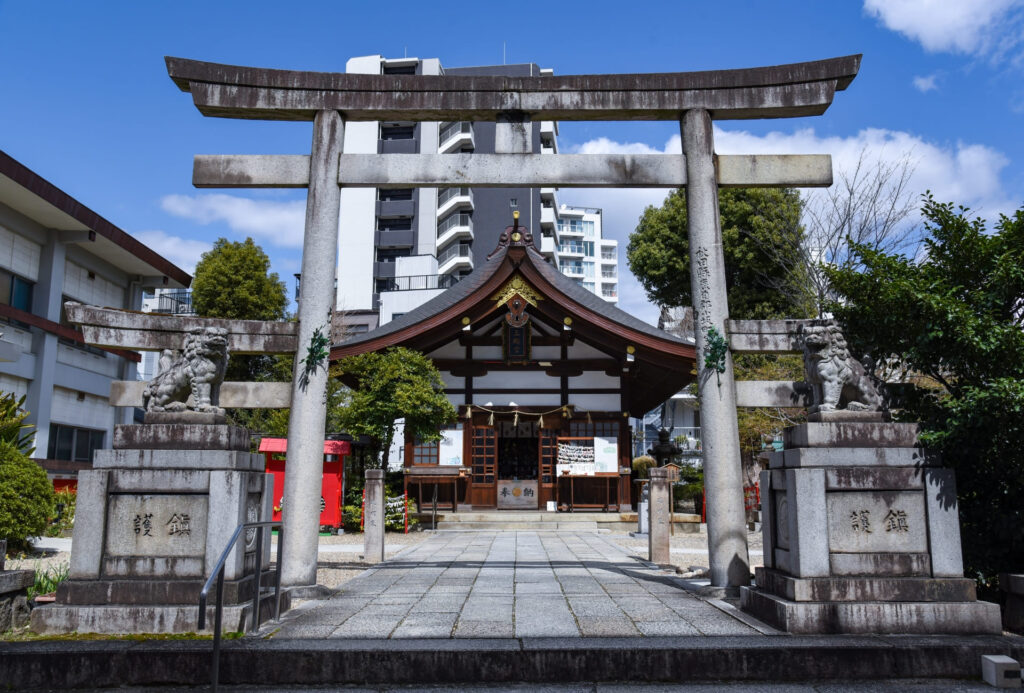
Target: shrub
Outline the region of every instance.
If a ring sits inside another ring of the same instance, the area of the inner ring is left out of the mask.
[[[657,465],[656,459],[648,455],[642,455],[633,459],[632,463],[632,467],[638,478],[644,479],[648,478],[648,469]]]
[[[55,492],[55,504],[56,514],[46,532],[46,536],[53,537],[61,537],[64,533],[73,529],[76,507],[77,494],[75,490],[66,488]]]
[[[20,550],[28,547],[27,538],[42,535],[55,511],[54,492],[44,470],[19,450],[14,443],[0,439],[0,538],[7,539],[9,550]]]

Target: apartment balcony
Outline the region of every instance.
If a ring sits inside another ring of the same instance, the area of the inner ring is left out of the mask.
[[[381,230],[375,232],[374,236],[375,246],[379,248],[403,248],[415,246],[415,232],[410,230]]]
[[[554,207],[552,206],[546,206],[542,205],[540,223],[542,228],[549,228],[554,229],[557,224],[557,220]]]
[[[585,256],[585,251],[582,243],[562,243],[559,247],[560,254],[564,257],[579,257],[581,258]]]
[[[442,123],[439,128],[438,147],[438,153],[448,153],[461,150],[467,148],[474,148],[475,144],[471,122],[452,122],[450,123]]]
[[[449,213],[457,209],[467,209],[472,211],[474,207],[474,197],[472,188],[462,187],[457,188],[443,188],[438,190],[437,213],[437,217],[440,218],[446,217]]]
[[[560,236],[573,237],[584,237],[584,231],[581,224],[574,224],[568,223],[563,219],[558,223],[558,228]]]
[[[468,213],[454,213],[438,222],[437,229],[437,239],[436,248],[442,248],[456,240],[474,240],[472,215]]]
[[[414,139],[383,139],[379,141],[379,153],[384,154],[414,154],[418,153],[418,140]]]
[[[430,275],[422,275],[400,276],[392,278],[378,279],[376,287],[378,294],[387,292],[444,289],[451,288],[459,281],[459,277],[453,275],[441,276],[433,274]]]
[[[556,259],[559,257],[558,246],[554,238],[555,237],[545,235],[541,237],[541,241],[540,252],[546,257],[552,257]]]
[[[585,274],[583,267],[579,265],[563,262],[561,269],[562,273],[566,276],[576,278],[583,278]]]
[[[557,208],[556,192],[558,188],[550,187],[542,187],[540,190],[540,199],[543,201],[548,201],[552,203]]]
[[[192,295],[190,291],[186,290],[176,290],[164,292],[157,296],[157,305],[154,307],[153,312],[178,315],[190,315],[196,313],[192,303]]]
[[[473,269],[472,250],[470,244],[458,243],[450,246],[438,254],[437,258],[438,264],[438,274],[448,274],[456,271]]]

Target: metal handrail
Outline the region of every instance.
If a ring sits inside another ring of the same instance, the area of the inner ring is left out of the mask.
[[[280,619],[280,608],[282,552],[284,541],[283,525],[281,521],[264,521],[239,524],[214,567],[213,571],[201,590],[199,598],[198,631],[205,630],[206,620],[207,597],[215,579],[217,584],[215,618],[213,640],[213,659],[211,669],[211,683],[213,692],[217,692],[219,677],[219,664],[223,611],[223,595],[226,560],[235,548],[236,543],[246,529],[256,528],[255,567],[252,613],[250,632],[256,632],[260,626],[260,605],[263,551],[263,532],[258,529],[263,527],[278,528],[277,568],[275,577],[274,620]]]

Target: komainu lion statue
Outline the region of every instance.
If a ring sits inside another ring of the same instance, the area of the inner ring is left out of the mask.
[[[224,378],[228,358],[227,329],[214,327],[202,327],[189,330],[182,351],[164,350],[160,357],[158,373],[146,386],[143,393],[143,406],[146,411],[157,412],[179,412],[189,409],[187,402],[190,395],[193,399],[193,410],[221,415],[225,411],[218,406],[220,386]]]
[[[883,400],[874,382],[861,363],[850,355],[845,338],[840,329],[833,321],[824,324],[805,327],[802,332],[804,365],[807,380],[813,387],[815,404],[818,411],[828,411],[843,408],[852,411],[876,411],[882,408]]]

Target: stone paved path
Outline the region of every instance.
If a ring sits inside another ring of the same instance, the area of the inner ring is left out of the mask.
[[[622,548],[597,533],[478,532],[442,533],[347,582],[332,599],[305,603],[285,616],[273,638],[480,638],[715,635],[758,635],[758,631],[724,611],[684,590],[680,580],[669,572],[645,566]]]

